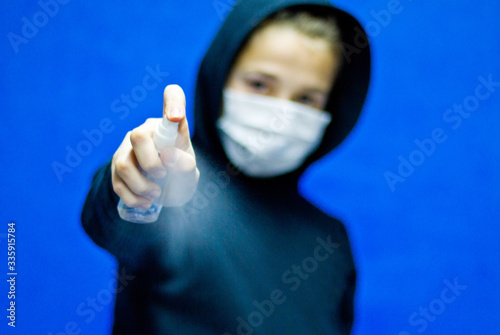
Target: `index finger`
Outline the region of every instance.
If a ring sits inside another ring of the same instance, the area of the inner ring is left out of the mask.
[[[186,118],[186,102],[185,95],[181,87],[177,85],[168,85],[164,91],[164,106],[163,104],[164,114],[170,122],[179,122],[178,131],[178,135],[176,143],[177,147],[193,155],[194,154],[190,139],[188,122]]]
[[[185,108],[186,104],[185,95],[181,87],[177,85],[168,85],[164,91],[164,95],[163,112],[166,116],[169,121],[174,122],[181,122],[185,117]]]

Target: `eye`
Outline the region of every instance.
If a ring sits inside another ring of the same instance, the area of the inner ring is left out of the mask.
[[[295,95],[297,96],[293,99],[294,101],[320,110],[324,109],[327,101],[328,96],[327,93],[326,93],[319,91],[315,90],[310,92],[309,91],[301,92],[301,94]]]
[[[299,95],[295,102],[298,102],[307,105],[312,106],[316,106],[318,101],[309,95],[305,94],[303,95]]]
[[[269,88],[267,84],[263,80],[255,79],[247,79],[246,82],[247,86],[254,92],[259,93],[266,93]]]

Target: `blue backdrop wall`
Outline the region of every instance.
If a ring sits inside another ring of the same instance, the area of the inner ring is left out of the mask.
[[[362,118],[347,142],[308,171],[300,184],[303,194],[325,211],[344,220],[349,232],[359,273],[354,334],[500,334],[500,274],[499,259],[500,143],[498,134],[500,98],[500,23],[499,1],[339,0],[336,4],[354,14],[367,27],[373,47],[373,81]],[[166,84],[179,83],[186,91],[190,121],[195,77],[202,56],[233,0],[97,2],[43,0],[8,2],[0,23],[2,37],[0,88],[2,99],[1,145],[2,172],[0,234],[0,334],[107,334],[111,328],[113,301],[108,288],[114,285],[115,260],[93,244],[80,228],[79,214],[94,171],[109,159],[127,131],[142,123],[148,117],[159,117],[162,112],[162,90]],[[15,223],[15,284],[16,328],[9,327],[10,286],[7,254],[9,222]],[[143,79],[153,72],[155,80],[144,84]],[[124,94],[135,98],[130,104],[123,101]]]

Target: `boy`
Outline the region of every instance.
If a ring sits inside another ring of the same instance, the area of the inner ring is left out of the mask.
[[[164,112],[171,121],[179,122],[179,134],[175,148],[165,148],[158,157],[152,139],[152,133],[160,119],[152,119],[128,133],[111,162],[97,172],[82,213],[83,226],[96,243],[113,254],[121,266],[136,277],[116,296],[114,334],[349,334],[352,326],[355,279],[355,269],[345,228],[341,222],[321,212],[297,193],[298,178],[310,164],[336,147],[347,135],[357,120],[368,88],[370,63],[368,45],[346,56],[346,46],[354,46],[357,38],[367,38],[358,22],[346,13],[333,7],[326,1],[247,0],[238,2],[215,38],[200,67],[195,98],[195,132],[191,141],[185,116],[185,98],[181,88],[171,84],[164,92]],[[148,208],[160,192],[159,186],[144,177],[142,170],[158,178],[173,172],[176,176],[173,184],[165,186],[165,206],[157,223],[137,224],[121,220],[116,209],[119,197],[129,207]]]

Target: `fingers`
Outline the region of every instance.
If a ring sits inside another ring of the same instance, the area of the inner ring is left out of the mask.
[[[175,172],[190,173],[196,169],[196,161],[192,155],[176,148],[171,147],[167,147],[162,150],[160,157],[163,164],[167,168],[168,172]]]
[[[150,198],[155,198],[159,196],[161,192],[160,187],[153,182],[147,179],[143,174],[140,169],[130,140],[131,132],[129,132],[114,155],[111,166],[113,188],[115,192],[127,206],[134,207],[149,208],[151,204]],[[155,158],[159,159],[157,153]]]
[[[162,200],[165,207],[181,206],[189,201],[194,196],[198,182],[200,173],[196,166],[196,161],[194,156],[186,152],[176,148],[165,148],[160,155],[163,163],[167,169],[167,185],[162,196]]]
[[[186,117],[186,102],[184,93],[181,87],[177,85],[168,85],[164,91],[164,102],[163,106],[164,114],[170,122],[179,122],[179,128],[176,146],[181,149],[194,155],[191,143],[188,123]]]
[[[170,85],[165,88],[163,113],[171,122],[179,122],[178,134],[175,147],[165,147],[159,156],[153,140],[153,134],[162,119],[148,119],[145,123],[128,133],[113,157],[111,167],[113,188],[115,192],[127,206],[138,208],[150,208],[151,200],[161,196],[161,201],[166,195],[165,206],[180,206],[190,200],[195,192],[199,177],[194,151],[190,139],[188,124],[185,113],[185,98],[183,90],[178,85]],[[151,176],[165,188],[162,195],[161,187],[146,176]],[[167,178],[171,181],[169,185],[163,183]],[[166,176],[165,180],[161,179]]]
[[[177,85],[168,85],[164,91],[164,100],[163,109],[164,115],[166,115],[169,121],[174,122],[181,122],[185,117],[185,105],[186,107],[185,97],[184,93],[181,87]]]
[[[194,156],[194,150],[193,150],[191,141],[190,136],[189,127],[186,117],[184,120],[179,123],[178,134],[178,136],[176,142],[176,147],[177,147],[189,153],[193,156]]]
[[[161,178],[165,175],[166,171],[160,159],[152,137],[154,131],[161,119],[148,119],[144,124],[136,128],[131,132],[130,139],[137,162],[142,170],[151,175],[157,178]]]
[[[138,168],[133,155],[130,155],[130,159],[120,159],[116,161],[115,166],[115,170],[117,175],[125,182],[127,186],[131,191],[137,195],[144,197],[151,198],[155,198],[159,196],[161,192],[161,188],[152,181],[147,179],[144,175]]]
[[[121,177],[116,173],[112,173],[112,182],[114,191],[128,207],[148,209],[151,205],[151,200],[148,198],[139,196],[131,191]]]

